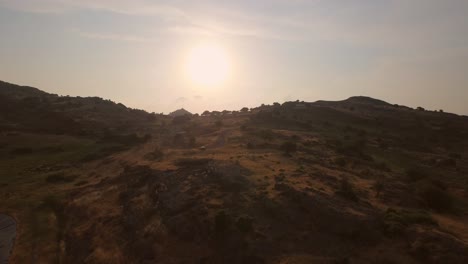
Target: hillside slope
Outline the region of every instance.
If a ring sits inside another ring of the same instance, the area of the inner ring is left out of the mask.
[[[298,263],[468,263],[468,121],[466,117],[445,113],[425,111],[391,104],[371,98],[356,97],[336,102],[287,102],[283,104],[264,105],[247,112],[218,112],[201,116],[192,116],[172,122],[176,117],[151,115],[131,110],[120,111],[118,104],[111,104],[95,112],[86,110],[88,104],[94,105],[92,98],[69,98],[70,104],[63,104],[52,95],[41,95],[36,97],[51,96],[51,102],[38,104],[75,122],[81,129],[94,119],[97,128],[110,117],[112,127],[131,116],[140,120],[125,129],[143,140],[86,158],[102,145],[110,134],[95,136],[45,132],[22,120],[24,96],[6,96],[18,109],[18,114],[4,117],[11,125],[4,126],[0,136],[0,163],[8,170],[1,175],[0,209],[17,219],[19,228],[11,263],[24,263]],[[75,101],[85,104],[76,108]],[[80,120],[77,113],[87,117]]]

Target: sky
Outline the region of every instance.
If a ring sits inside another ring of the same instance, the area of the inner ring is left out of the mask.
[[[193,112],[208,110],[237,110],[245,106],[250,107],[287,101],[343,100],[351,96],[364,95],[398,104],[468,115],[468,0],[312,0],[198,0],[188,1],[170,0],[0,0],[0,80],[36,87],[47,92],[73,96],[98,96],[151,112],[166,113],[182,107]],[[229,64],[228,77],[215,84],[203,85],[188,78],[186,64],[194,48],[205,43],[211,43],[222,49],[225,62]]]

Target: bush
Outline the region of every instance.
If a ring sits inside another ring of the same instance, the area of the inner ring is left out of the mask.
[[[376,192],[376,197],[379,197],[381,192],[385,189],[385,184],[383,180],[382,179],[378,179],[380,180],[375,181],[373,185],[373,187]]]
[[[436,165],[440,167],[456,167],[457,163],[455,159],[451,158],[447,158],[449,159],[445,159],[437,160]]]
[[[30,154],[34,151],[30,148],[16,148],[10,151],[11,156],[12,155],[23,155]]]
[[[390,172],[391,170],[391,169],[386,162],[382,161],[381,161],[374,163],[374,167],[379,170],[382,171]]]
[[[195,147],[196,143],[196,137],[194,136],[190,136],[189,139],[188,143],[190,147]]]
[[[358,201],[358,198],[355,192],[354,187],[348,180],[347,178],[343,178],[340,183],[339,189],[336,193],[341,196],[352,201]]]
[[[296,143],[289,141],[287,141],[282,144],[280,148],[285,154],[290,154],[296,151],[297,149]]]
[[[261,138],[268,141],[274,140],[275,136],[273,132],[271,130],[263,129],[258,133],[258,134],[260,138]]]
[[[178,125],[186,123],[190,121],[191,119],[189,115],[180,115],[182,116],[177,116],[173,118],[172,122],[174,125]]]
[[[197,158],[183,158],[175,161],[174,164],[181,167],[190,167],[199,166],[203,166],[207,164],[211,161],[211,159],[205,158],[195,159]]]
[[[337,164],[339,166],[343,167],[345,166],[347,162],[346,161],[343,157],[339,157],[334,160],[335,164]]]
[[[461,159],[461,157],[462,157],[460,153],[450,153],[449,156],[450,158],[455,159]]]
[[[222,120],[216,120],[215,122],[215,126],[219,128],[223,126],[223,124]]]
[[[413,167],[408,169],[407,169],[405,173],[408,180],[413,181],[417,181],[423,179],[427,177],[427,173],[424,169],[417,167]]]
[[[253,219],[249,217],[239,217],[236,222],[236,225],[239,230],[244,233],[250,232],[253,228]]]
[[[453,211],[454,201],[453,197],[446,191],[432,184],[424,184],[419,191],[419,195],[428,207],[436,211],[441,212],[449,212]]]
[[[88,181],[86,180],[82,180],[74,184],[76,186],[82,186],[88,184]]]
[[[46,182],[49,183],[58,183],[71,182],[73,181],[73,177],[66,177],[64,173],[53,173],[55,174],[48,175],[46,179]]]
[[[161,161],[163,159],[164,155],[163,151],[158,147],[153,150],[153,151],[146,154],[145,154],[144,158],[148,160],[155,161]]]
[[[365,139],[356,139],[358,140],[353,140],[348,142],[344,142],[337,140],[334,143],[337,152],[344,155],[360,157],[365,159],[369,159],[368,155],[364,153],[364,151],[366,144],[367,144]]]
[[[230,216],[224,211],[221,211],[216,214],[214,223],[215,225],[215,233],[219,235],[223,235],[226,233],[230,226],[231,222]]]

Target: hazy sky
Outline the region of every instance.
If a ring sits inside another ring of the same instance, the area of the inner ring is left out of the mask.
[[[0,0],[0,80],[39,88],[48,92],[76,96],[99,96],[149,111],[168,112],[183,107],[191,111],[237,109],[290,100],[340,100],[355,95],[366,95],[395,103],[468,114],[468,0],[282,0],[238,1],[216,0],[186,1],[116,0]],[[193,83],[187,77],[184,66],[191,49],[203,42],[215,43],[226,52],[230,66],[229,78],[218,85],[207,87]]]

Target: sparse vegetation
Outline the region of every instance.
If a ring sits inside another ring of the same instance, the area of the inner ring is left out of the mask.
[[[430,225],[437,225],[437,223],[431,216],[428,212],[419,210],[420,211],[410,210],[400,210],[389,208],[385,213],[383,222],[384,224],[384,230],[386,234],[391,236],[401,234],[405,231],[407,227],[415,224]]]

